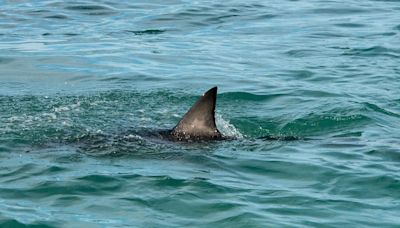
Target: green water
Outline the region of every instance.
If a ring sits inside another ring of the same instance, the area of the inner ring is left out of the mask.
[[[203,1],[155,1],[151,2],[105,1],[66,2],[56,1],[5,1],[0,9],[0,227],[325,227],[400,227],[400,104],[400,38],[400,4],[396,1],[255,1],[245,2],[233,0],[222,3]],[[157,136],[157,132],[172,128],[199,96],[212,86],[219,86],[216,121],[221,133],[237,139],[212,142],[184,143],[172,142]],[[263,136],[279,138],[294,136],[299,140],[266,140]]]

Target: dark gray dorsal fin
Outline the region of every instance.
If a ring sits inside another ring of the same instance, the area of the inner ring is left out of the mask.
[[[215,111],[217,91],[217,87],[213,87],[197,100],[197,101],[183,117],[176,126],[172,130],[171,134],[178,139],[203,138],[218,138],[222,137],[216,126],[215,121]]]

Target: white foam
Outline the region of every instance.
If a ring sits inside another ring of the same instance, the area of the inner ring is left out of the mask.
[[[66,112],[72,110],[78,110],[78,109],[81,105],[81,103],[79,102],[75,103],[77,104],[73,104],[65,106],[56,107],[55,106],[54,111],[58,113],[61,112]]]
[[[54,108],[55,113],[56,112],[63,112],[71,110],[68,108],[70,107],[64,106],[62,107],[56,108]]]
[[[19,116],[11,116],[13,117],[9,117],[8,120],[10,122],[16,122],[24,120],[24,118]]]
[[[73,125],[72,124],[66,121],[62,121],[62,125],[65,126],[69,127]]]
[[[42,116],[48,118],[48,121],[52,120],[56,120],[57,118],[56,114],[54,113],[43,113]]]
[[[135,139],[142,140],[142,137],[141,137],[137,135],[136,135],[128,134],[130,135],[125,135],[124,138],[127,139]]]
[[[216,119],[216,123],[217,127],[221,132],[224,135],[230,137],[239,138],[243,138],[243,136],[239,131],[239,130],[235,128],[235,126],[231,124],[228,120],[223,119],[223,117],[219,114],[217,114],[215,115]]]

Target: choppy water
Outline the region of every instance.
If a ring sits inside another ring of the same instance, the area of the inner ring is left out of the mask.
[[[212,1],[53,1],[2,1],[0,9],[0,226],[11,227],[30,225],[49,227],[266,227],[362,227],[398,227],[400,210],[400,3],[396,1],[226,1],[219,3]],[[170,142],[143,135],[172,127],[205,89],[218,84],[217,123],[224,134],[236,136],[237,140],[190,144]],[[296,136],[311,140],[273,141],[258,139],[263,135]]]

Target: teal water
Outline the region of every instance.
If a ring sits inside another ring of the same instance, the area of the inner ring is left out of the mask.
[[[400,1],[242,1],[234,0],[218,3],[211,1],[29,1],[0,1],[0,227],[325,227],[400,227],[400,201]],[[225,135],[235,136],[237,140],[195,143],[174,143],[149,135],[160,130],[172,128],[200,94],[215,85],[219,86],[217,109],[217,124]],[[304,139],[291,141],[259,139],[264,135],[279,136],[295,136]]]

